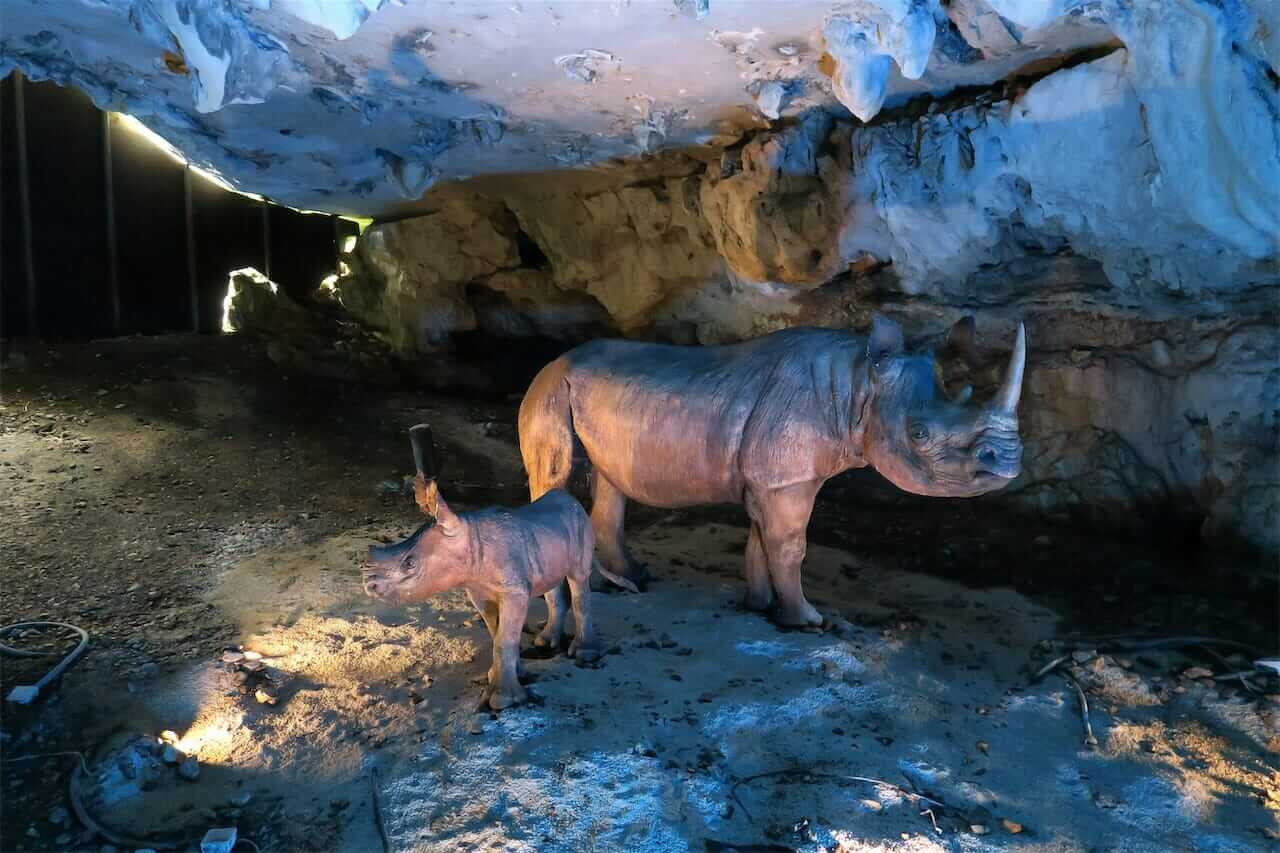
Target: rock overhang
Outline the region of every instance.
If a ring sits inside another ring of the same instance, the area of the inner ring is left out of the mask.
[[[771,122],[817,109],[871,120],[877,110],[919,95],[990,83],[1033,61],[1112,38],[1104,21],[1073,9],[1032,10],[1012,1],[956,0],[944,8],[935,0],[859,0],[842,3],[678,0],[575,2],[414,3],[403,0],[24,0],[7,5],[0,47],[0,73],[16,66],[30,77],[81,87],[102,108],[134,114],[194,162],[240,188],[301,208],[380,218],[411,213],[431,185],[472,176],[597,166],[668,150],[724,146]],[[845,81],[858,79],[856,98]]]

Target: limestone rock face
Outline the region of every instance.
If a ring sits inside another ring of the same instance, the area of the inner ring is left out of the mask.
[[[945,361],[948,384],[974,383],[979,398],[994,389],[1018,321],[1026,321],[1031,349],[1021,411],[1026,452],[1020,480],[987,499],[1061,517],[1169,536],[1198,531],[1209,540],[1280,552],[1280,210],[1261,188],[1280,185],[1280,137],[1244,130],[1254,142],[1248,155],[1218,129],[1259,127],[1280,114],[1276,88],[1256,85],[1260,47],[1243,36],[1235,53],[1215,54],[1221,70],[1206,86],[1221,96],[1192,121],[1166,122],[1174,107],[1167,42],[1145,42],[1133,52],[1115,45],[1030,79],[857,126],[817,113],[755,136],[713,158],[661,157],[620,167],[442,189],[434,213],[372,227],[361,240],[342,290],[344,303],[386,331],[402,352],[445,347],[453,333],[479,327],[498,335],[550,337],[569,342],[608,333],[698,345],[731,342],[797,324],[866,330],[874,310],[896,317],[919,346],[940,346],[943,332],[965,313],[977,316],[978,346],[966,359]],[[1211,28],[1192,32],[1212,54],[1218,43]],[[1125,21],[1137,33],[1155,26],[1136,13]],[[1165,16],[1163,26],[1192,26]]]
[[[737,151],[726,152],[717,168],[709,168],[702,183],[701,204],[717,248],[735,275],[748,280],[815,286],[829,280],[847,265],[836,242],[845,214],[842,203],[846,172],[828,146],[832,122],[825,112],[808,114],[796,128],[756,138]]]

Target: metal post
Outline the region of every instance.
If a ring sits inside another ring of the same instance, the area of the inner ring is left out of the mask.
[[[342,251],[343,235],[341,227],[341,217],[332,214],[331,219],[334,243],[334,273],[337,274],[340,269]]]
[[[270,217],[270,204],[264,199],[262,203],[263,249],[264,266],[263,275],[271,280],[271,249],[270,226],[269,215]]]
[[[112,116],[110,112],[103,111],[103,163],[105,179],[104,184],[106,207],[106,230],[108,254],[108,271],[111,297],[112,333],[117,336],[122,334],[121,299],[119,285],[118,252],[114,206],[114,194],[112,144]]]
[[[189,300],[193,333],[200,333],[200,311],[196,256],[196,245],[194,225],[192,183],[191,166],[184,163],[184,204],[187,254],[187,269]]]
[[[27,295],[28,334],[34,337],[39,335],[39,327],[36,297],[36,281],[32,242],[32,225],[24,98],[23,87],[26,79],[20,70],[14,69],[15,128],[17,147],[18,173],[24,266]]]

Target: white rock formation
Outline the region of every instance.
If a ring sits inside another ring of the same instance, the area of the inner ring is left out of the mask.
[[[861,0],[827,20],[823,33],[827,50],[837,62],[832,81],[836,96],[859,120],[868,121],[880,111],[888,90],[891,61],[896,63],[903,77],[909,80],[919,79],[924,73],[933,49],[936,27],[934,16],[937,9],[936,0]]]

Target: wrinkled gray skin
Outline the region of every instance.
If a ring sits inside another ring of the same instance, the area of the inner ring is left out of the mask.
[[[901,328],[878,316],[868,337],[821,329],[791,329],[730,346],[682,347],[613,340],[596,341],[574,349],[544,368],[531,384],[518,413],[520,445],[534,498],[568,483],[576,447],[583,448],[593,467],[593,523],[604,566],[640,582],[644,571],[627,555],[622,534],[627,499],[664,509],[722,502],[744,504],[752,524],[746,554],[746,607],[772,612],[779,625],[819,625],[823,619],[803,595],[800,571],[806,548],[806,529],[816,495],[825,480],[848,469],[870,465],[902,489],[918,494],[948,497],[973,496],[1001,488],[1019,474],[1022,451],[1016,413],[1025,358],[1025,334],[1021,326],[1003,383],[994,400],[982,405],[969,403],[970,388],[953,400],[939,387],[932,355],[904,354]]]
[[[363,570],[365,591],[373,597],[394,604],[417,603],[445,590],[462,586],[484,620],[494,645],[485,700],[494,711],[525,701],[528,692],[520,683],[520,641],[530,599],[541,594],[548,604],[548,620],[534,644],[558,650],[564,638],[567,607],[566,587],[571,590],[576,632],[568,653],[584,661],[598,658],[600,646],[590,619],[590,580],[594,559],[594,537],[586,512],[569,493],[553,489],[529,505],[512,510],[492,507],[473,512],[453,513],[443,500],[434,481],[425,482],[420,474],[414,486],[419,506],[437,521],[426,523],[407,539],[392,545],[371,547]],[[614,576],[610,580],[635,590],[626,579]],[[600,566],[595,567],[608,577],[612,574]]]

